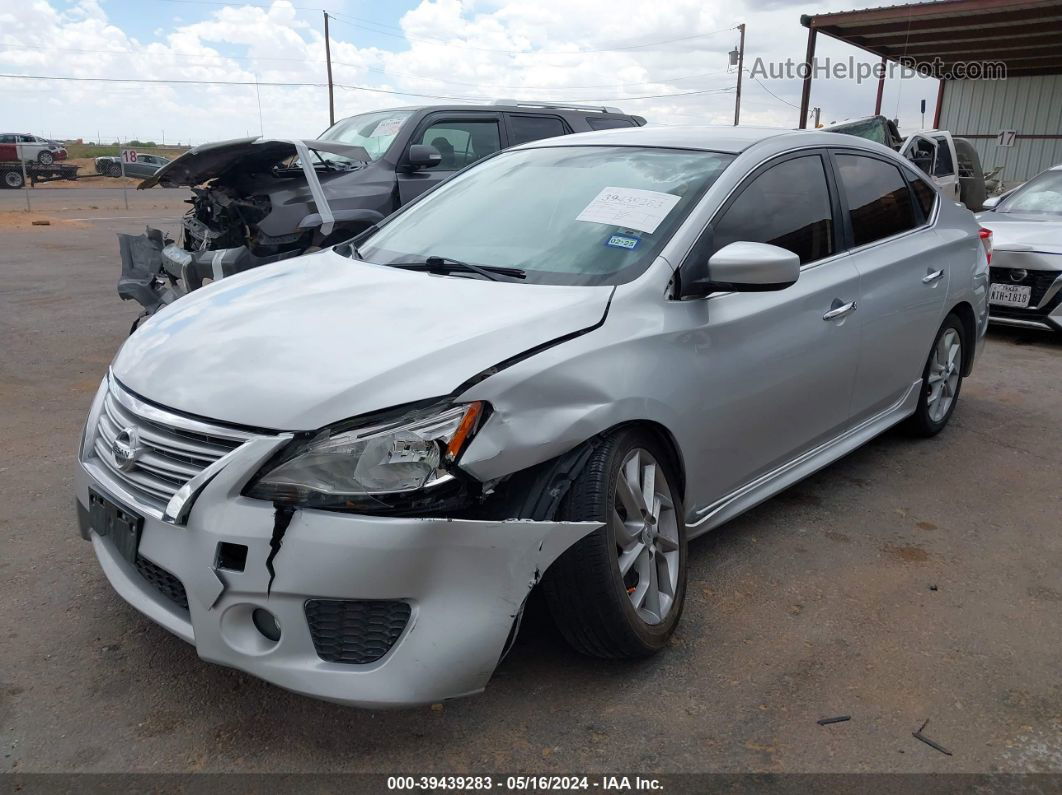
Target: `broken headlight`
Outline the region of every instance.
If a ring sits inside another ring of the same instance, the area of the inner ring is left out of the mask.
[[[371,505],[377,500],[388,502],[388,495],[402,495],[451,481],[453,477],[448,469],[457,459],[477,429],[483,417],[485,405],[479,401],[470,404],[438,406],[409,412],[369,426],[350,428],[349,423],[325,429],[308,439],[294,442],[278,459],[269,463],[252,481],[245,494],[250,497],[293,506],[354,509]]]

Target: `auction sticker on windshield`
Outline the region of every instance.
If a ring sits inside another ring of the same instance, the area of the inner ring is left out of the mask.
[[[404,119],[396,118],[391,118],[380,121],[372,132],[370,137],[383,137],[396,135],[401,127]]]
[[[652,234],[680,200],[680,196],[654,191],[610,186],[603,189],[576,218],[577,220],[619,226]]]

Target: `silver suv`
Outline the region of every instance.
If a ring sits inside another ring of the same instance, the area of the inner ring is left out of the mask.
[[[366,707],[418,704],[481,691],[514,638],[527,594],[540,583],[560,630],[577,650],[600,657],[635,658],[664,649],[681,615],[686,589],[687,543],[903,421],[917,434],[933,435],[946,426],[983,340],[987,319],[988,260],[972,213],[941,197],[908,162],[881,145],[828,133],[745,128],[642,128],[575,135],[530,143],[486,158],[351,242],[219,281],[158,312],[127,340],[99,388],[84,432],[76,485],[81,530],[117,592],[143,613],[195,646],[200,656],[305,694]]]

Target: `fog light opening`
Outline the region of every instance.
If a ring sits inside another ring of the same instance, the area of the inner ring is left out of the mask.
[[[268,610],[261,608],[255,608],[251,615],[252,621],[256,629],[267,639],[275,643],[281,638],[281,628],[279,623],[275,616]]]

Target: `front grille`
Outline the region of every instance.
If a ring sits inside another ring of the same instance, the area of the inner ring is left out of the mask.
[[[1029,269],[1025,270],[1026,274],[1023,279],[1016,281],[1011,278],[1013,270],[1021,271],[1025,269],[1015,269],[1004,267],[990,267],[990,279],[992,283],[1023,285],[1031,286],[1031,295],[1028,310],[1018,310],[1026,312],[1036,308],[1044,298],[1045,294],[1050,287],[1061,274],[1057,271],[1037,270]],[[994,314],[999,307],[993,305],[992,310]]]
[[[246,441],[250,435],[238,430],[209,425],[149,406],[123,390],[112,379],[100,414],[93,449],[95,455],[118,481],[150,505],[162,509],[178,489],[208,466]],[[138,451],[132,464],[122,468],[115,457],[115,439],[124,432],[136,435]]]
[[[319,657],[328,662],[355,664],[367,664],[379,660],[390,650],[402,633],[410,617],[411,609],[408,603],[400,601],[362,600],[331,600],[313,599],[305,602],[305,612],[314,645]]]
[[[188,600],[184,586],[176,576],[148,560],[138,555],[134,565],[143,578],[163,595],[183,609],[188,611]]]

